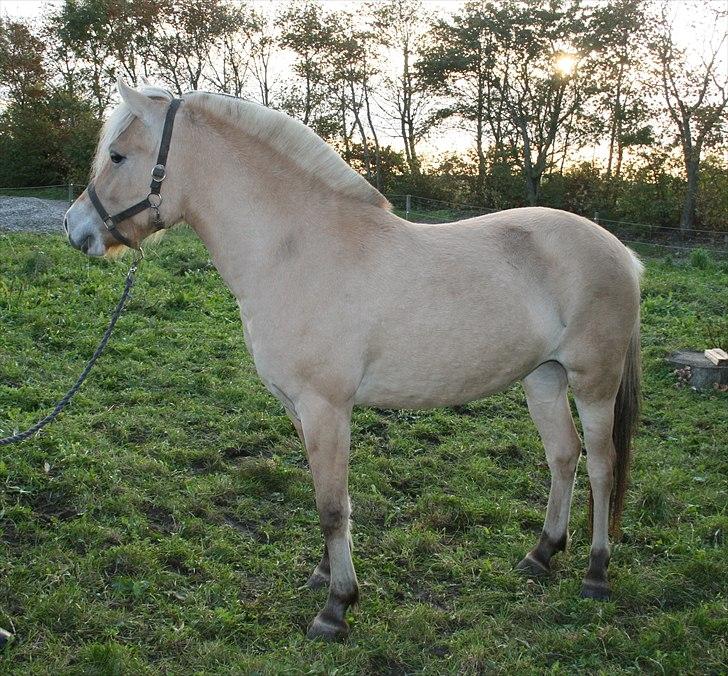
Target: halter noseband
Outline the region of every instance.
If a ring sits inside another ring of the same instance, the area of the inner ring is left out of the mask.
[[[166,176],[166,165],[176,113],[183,100],[175,98],[170,103],[166,113],[161,142],[156,164],[151,173],[152,179],[147,197],[134,205],[112,216],[106,211],[97,194],[93,182],[88,185],[87,192],[92,204],[101,218],[108,231],[121,243],[132,249],[139,249],[117,229],[118,224],[131,217],[148,209],[154,212],[153,220],[156,230],[166,227],[159,214],[159,208],[162,202],[162,198],[160,194],[162,183]]]

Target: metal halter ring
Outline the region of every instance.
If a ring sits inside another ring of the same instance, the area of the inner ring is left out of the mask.
[[[163,200],[161,195],[156,193],[149,193],[147,197],[151,208],[156,210],[160,207]]]
[[[162,182],[166,177],[166,167],[162,164],[157,164],[151,172],[151,175],[156,182]]]

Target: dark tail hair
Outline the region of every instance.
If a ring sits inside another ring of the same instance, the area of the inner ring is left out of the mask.
[[[629,343],[621,380],[614,407],[614,417],[612,437],[616,453],[614,469],[614,479],[610,504],[610,530],[612,537],[619,537],[625,496],[628,485],[631,457],[631,443],[639,421],[641,382],[640,333],[639,316]],[[591,533],[593,521],[593,494],[590,486],[589,491],[588,522]]]
[[[619,535],[625,495],[628,484],[631,455],[631,443],[639,421],[640,407],[641,376],[640,337],[640,326],[638,317],[629,345],[620,385],[615,402],[612,438],[616,453],[614,472],[614,481],[610,506],[611,530],[614,537]]]

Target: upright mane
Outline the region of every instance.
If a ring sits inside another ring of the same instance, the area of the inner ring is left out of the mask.
[[[315,176],[334,191],[353,199],[388,209],[390,205],[384,196],[346,163],[335,150],[307,126],[283,113],[251,101],[221,94],[194,91],[183,96],[193,107],[198,107],[215,117],[228,121],[234,128],[266,144],[274,150],[284,155],[302,170]]]
[[[305,125],[283,113],[254,102],[222,94],[193,91],[184,95],[184,100],[190,105],[230,123],[232,127],[270,146],[273,150],[285,155],[303,171],[313,174],[334,191],[354,199],[387,209],[391,207],[383,195],[345,162],[332,147]],[[92,169],[94,176],[101,170],[112,142],[127,129],[134,119],[133,113],[125,103],[121,102],[112,112],[103,126]],[[139,91],[153,98],[169,101],[174,97],[167,89],[145,84]]]

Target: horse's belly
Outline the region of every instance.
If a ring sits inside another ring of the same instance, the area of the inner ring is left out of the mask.
[[[511,349],[505,359],[503,354],[481,355],[479,359],[465,360],[454,354],[451,359],[440,357],[436,359],[426,360],[414,359],[409,355],[402,355],[398,358],[384,358],[378,360],[367,368],[355,396],[355,404],[387,408],[429,408],[462,404],[503,390],[532,371],[540,363],[545,361],[543,346],[535,343],[525,348]]]

